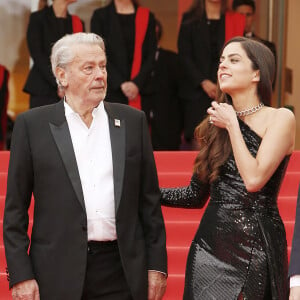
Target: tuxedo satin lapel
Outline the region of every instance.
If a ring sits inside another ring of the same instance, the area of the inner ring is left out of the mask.
[[[112,110],[108,106],[106,103],[105,107],[109,117],[109,128],[110,132],[112,153],[113,169],[114,186],[115,208],[116,213],[120,203],[123,186],[124,175],[125,161],[125,152],[126,148],[125,143],[125,134],[126,130],[125,121],[120,119],[112,114]]]
[[[85,208],[83,193],[79,173],[78,169],[75,155],[69,130],[68,125],[65,119],[64,122],[59,125],[49,124],[53,136],[59,150],[61,156],[69,177],[78,199],[84,210]]]

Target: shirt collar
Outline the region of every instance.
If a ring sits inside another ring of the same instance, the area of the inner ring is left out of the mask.
[[[93,109],[92,113],[93,117],[95,117],[100,114],[105,113],[104,105],[103,101],[101,101],[98,106]],[[72,114],[79,115],[78,113],[74,111],[68,103],[67,103],[65,98],[64,97],[64,101],[65,115],[66,117],[72,115]]]

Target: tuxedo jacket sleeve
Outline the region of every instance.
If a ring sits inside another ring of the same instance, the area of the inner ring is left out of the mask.
[[[289,270],[289,275],[290,277],[294,275],[300,275],[300,185],[299,185],[297,201],[296,214],[295,221],[293,238],[292,243],[292,247],[290,259]]]

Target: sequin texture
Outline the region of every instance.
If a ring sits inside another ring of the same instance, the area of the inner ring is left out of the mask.
[[[192,208],[204,206],[210,193],[210,199],[191,246],[187,260],[184,297],[185,300],[194,300],[198,299],[211,300],[215,299],[222,300],[238,299],[259,300],[267,299],[280,300],[288,299],[287,248],[285,229],[277,207],[277,199],[279,191],[290,156],[285,157],[273,175],[264,187],[258,192],[248,192],[238,171],[233,155],[231,155],[222,167],[218,178],[209,186],[200,182],[197,176],[193,175],[189,186],[185,187],[169,189],[161,189],[162,195],[161,203],[168,206]],[[239,120],[241,130],[246,144],[251,154],[255,157],[262,139],[243,122]]]

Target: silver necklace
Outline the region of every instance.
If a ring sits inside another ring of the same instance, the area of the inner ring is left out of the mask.
[[[264,105],[261,101],[257,106],[254,106],[254,107],[239,111],[236,111],[236,115],[239,117],[243,117],[254,113],[260,110]]]

